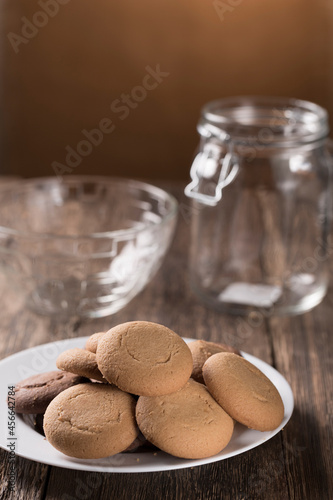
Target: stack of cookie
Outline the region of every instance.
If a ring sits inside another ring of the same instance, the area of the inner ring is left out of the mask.
[[[57,358],[57,367],[65,373],[76,377],[70,385],[53,396],[46,409],[44,419],[44,429],[47,440],[57,449],[67,455],[78,458],[102,458],[130,449],[142,442],[141,435],[150,443],[164,451],[178,457],[190,459],[205,458],[219,453],[229,442],[233,432],[235,420],[251,428],[263,431],[275,429],[283,420],[284,408],[279,393],[267,377],[232,348],[226,345],[200,341],[194,341],[187,345],[182,338],[165,326],[143,321],[135,321],[116,326],[107,332],[96,333],[89,338],[84,349],[72,349],[64,352]]]

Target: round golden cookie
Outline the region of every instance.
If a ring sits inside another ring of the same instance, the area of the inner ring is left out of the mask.
[[[97,349],[97,346],[99,341],[106,332],[98,332],[96,333],[95,333],[88,338],[85,345],[85,349],[91,352],[96,353]]]
[[[58,369],[96,380],[106,383],[108,382],[105,379],[98,368],[95,354],[85,349],[77,348],[72,348],[61,353],[58,357],[56,361],[56,365]]]
[[[123,451],[131,445],[138,435],[138,430],[135,418],[135,401],[132,396],[121,391],[113,386],[101,384],[79,384],[68,389],[59,394],[49,405],[44,416],[44,430],[46,438],[52,446],[68,456],[85,459],[93,459],[106,457]]]
[[[268,431],[273,430],[281,424],[284,416],[284,406],[279,393],[271,381],[256,367],[251,363],[243,358],[232,353],[219,353],[210,357],[205,363],[203,367],[203,375],[207,388],[214,398],[231,417],[250,428],[261,431]]]
[[[190,379],[182,389],[169,395],[150,397],[139,397],[136,408],[136,419],[142,433],[146,439],[162,450],[177,457],[191,459],[198,459],[212,456],[218,453],[227,446],[232,436],[234,425],[232,418],[219,406],[209,393],[205,386]]]
[[[166,327],[158,324],[144,321],[135,321],[119,325],[111,329],[100,339],[96,353],[98,366],[104,377],[110,382],[127,392],[138,395],[151,396],[167,394],[178,390],[186,384],[192,372],[192,355],[187,345],[181,337]]]
[[[202,340],[198,340],[189,343],[188,345],[191,351],[193,359],[193,369],[191,377],[198,382],[204,383],[202,372],[202,368],[207,359],[214,354],[221,352],[232,352],[236,354],[241,355],[238,350],[228,345],[219,343],[210,342]]]

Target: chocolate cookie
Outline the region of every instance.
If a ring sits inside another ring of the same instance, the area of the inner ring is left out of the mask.
[[[65,351],[59,355],[56,361],[56,364],[59,369],[95,380],[106,383],[108,382],[105,379],[98,368],[95,354],[91,352],[84,349],[78,348],[74,348]]]
[[[41,414],[22,414],[22,418],[25,423],[30,427],[32,428],[37,432],[45,437],[43,426],[44,413],[39,413]]]
[[[231,353],[218,353],[210,357],[205,363],[203,367],[203,375],[207,388],[214,398],[231,417],[250,428],[261,431],[268,431],[273,430],[281,424],[284,416],[284,406],[279,393],[271,381],[254,365],[243,358]]]
[[[191,351],[193,359],[193,369],[191,377],[198,382],[204,383],[202,372],[202,368],[207,359],[214,354],[221,352],[232,352],[238,355],[241,355],[240,351],[226,344],[210,342],[202,340],[198,340],[189,343],[188,345]]]
[[[96,353],[97,349],[97,346],[99,341],[106,332],[98,332],[96,333],[95,333],[88,338],[85,345],[85,349],[91,352]]]
[[[192,355],[186,343],[174,332],[162,325],[144,321],[135,321],[118,325],[107,332],[99,341],[96,354],[98,366],[101,372],[109,382],[116,385],[121,389],[132,394],[150,396],[166,394],[176,391],[185,385],[192,373]]]
[[[148,441],[146,439],[140,431],[139,431],[138,435],[131,445],[123,451],[126,452],[135,452],[140,448],[145,447],[143,446],[149,445]]]
[[[135,401],[131,395],[123,392],[116,387],[104,384],[80,384],[59,394],[49,405],[44,415],[44,431],[47,439],[55,448],[68,456],[85,459],[103,458],[123,451],[131,445],[138,435],[138,430],[135,418]]]
[[[137,403],[136,412],[137,422],[142,433],[146,439],[162,450],[180,458],[197,459],[213,456],[226,447],[232,436],[234,424],[232,419],[216,402],[209,393],[205,386],[190,379],[184,387],[178,391],[168,395],[151,397],[140,397]]]
[[[15,410],[17,413],[30,414],[43,414],[48,405],[59,393],[72,386],[87,381],[84,377],[70,373],[61,371],[53,371],[34,375],[16,384],[15,391]]]

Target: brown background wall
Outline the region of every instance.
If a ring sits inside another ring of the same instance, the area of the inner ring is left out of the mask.
[[[187,178],[194,149],[197,143],[196,124],[201,106],[208,101],[219,97],[246,94],[283,95],[309,99],[325,106],[333,114],[332,68],[333,62],[333,2],[328,0],[227,0],[218,2],[198,0],[58,0],[64,4],[55,7],[54,0],[3,0],[1,8],[3,59],[3,117],[4,123],[2,172],[27,176],[54,175],[54,161],[65,164],[67,145],[75,149],[78,143],[85,138],[81,131],[95,129],[103,118],[111,119],[115,128],[112,133],[104,133],[102,142],[96,146],[73,167],[72,173],[119,175],[136,177]],[[142,84],[148,66],[154,69],[158,64],[167,75],[155,89],[147,91],[146,97],[134,87]],[[112,111],[109,106],[123,94],[132,92],[142,100],[128,114]],[[23,15],[32,22],[46,25],[28,34],[31,38],[17,39],[26,25]],[[58,11],[54,16],[35,16],[48,1]]]

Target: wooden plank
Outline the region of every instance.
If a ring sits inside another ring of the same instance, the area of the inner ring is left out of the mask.
[[[126,474],[107,474],[89,473],[53,468],[51,472],[47,498],[54,500],[72,500],[78,498],[107,498],[111,500],[140,500],[165,498],[167,500],[215,500],[222,498],[226,500],[249,499],[267,500],[267,491],[274,491],[274,500],[286,500],[286,484],[283,461],[281,454],[281,446],[279,436],[274,440],[255,450],[231,459],[209,465],[178,470],[152,473]],[[267,463],[271,464],[267,471]]]
[[[9,454],[0,448],[0,459],[1,463],[0,474],[0,496],[1,500],[38,500],[43,498],[45,488],[47,482],[48,466],[18,457],[16,457],[15,468],[16,475],[15,482],[15,488],[12,493],[9,488],[10,469]]]
[[[332,399],[333,375],[331,354],[332,350],[332,342],[331,327],[333,319],[332,295],[324,303],[311,312],[299,317],[290,319],[277,319],[271,320],[272,337],[277,368],[289,381],[293,390],[295,399],[295,410],[291,420],[282,434],[289,490],[291,499],[308,498],[312,500],[322,500],[332,498],[333,484],[331,454],[331,445],[333,441],[332,424]]]

